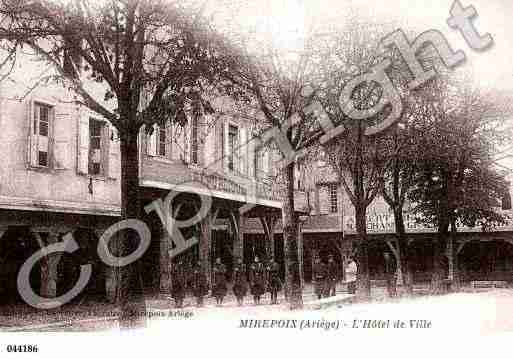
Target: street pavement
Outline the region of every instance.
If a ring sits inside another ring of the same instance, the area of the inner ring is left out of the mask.
[[[513,317],[511,313],[513,306],[513,289],[497,289],[475,293],[467,291],[438,296],[420,296],[408,299],[400,298],[391,300],[386,298],[384,288],[373,288],[373,301],[369,303],[349,303],[350,296],[343,290],[339,290],[336,297],[321,301],[334,301],[326,305],[311,305],[319,302],[310,289],[306,287],[303,299],[305,305],[303,310],[290,311],[282,292],[278,299],[279,303],[275,305],[270,305],[270,297],[267,293],[258,306],[253,305],[251,296],[246,296],[243,306],[239,307],[233,295],[228,296],[222,306],[217,306],[214,298],[206,298],[204,306],[197,309],[194,298],[187,297],[183,308],[176,308],[173,299],[168,297],[147,298],[147,312],[153,314],[148,321],[150,325],[155,322],[164,323],[169,322],[173,325],[194,324],[203,320],[214,321],[217,325],[232,324],[241,318],[272,318],[276,317],[293,318],[315,317],[321,315],[327,318],[345,321],[350,327],[354,320],[404,320],[410,325],[410,320],[430,320],[432,328],[431,332],[468,332],[484,334],[513,331]],[[77,315],[63,316],[49,317],[44,320],[20,320],[13,326],[14,321],[7,327],[1,326],[0,331],[100,331],[118,328],[116,316],[94,315],[83,317]],[[99,311],[117,311],[113,305],[104,305]],[[192,317],[185,322],[187,312]],[[372,331],[376,328],[366,328]]]

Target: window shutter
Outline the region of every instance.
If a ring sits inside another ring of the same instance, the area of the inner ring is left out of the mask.
[[[297,162],[295,162],[294,167],[294,188],[298,190],[300,190],[302,180],[301,179],[301,171],[300,164]]]
[[[68,135],[67,131],[60,129],[59,127],[66,120],[62,118],[68,114],[62,114],[57,116],[55,112],[55,108],[52,108],[50,114],[51,124],[50,128],[51,140],[51,144],[50,148],[53,168],[57,170],[64,170],[70,168],[70,161],[69,161],[71,153],[70,151],[68,138],[66,136]]]
[[[267,177],[267,152],[265,148],[263,147],[259,147],[257,155],[258,156],[256,166],[257,166],[257,170],[256,174],[259,179],[263,179]]]
[[[280,173],[279,161],[282,159],[280,150],[276,148],[270,148],[269,151],[268,162],[267,167],[268,165],[268,172],[273,178],[277,178],[280,174]]]
[[[157,154],[157,145],[158,127],[155,123],[153,126],[153,130],[152,134],[147,136],[147,154],[151,156],[156,156]]]
[[[33,167],[37,165],[38,155],[37,150],[38,146],[37,141],[37,136],[35,133],[37,129],[34,125],[34,104],[32,100],[28,100],[26,103],[26,109],[28,125],[27,148],[27,164],[29,167]]]
[[[190,126],[190,122],[186,122],[188,123],[184,125],[184,131],[183,129],[184,136],[183,147],[184,155],[184,159],[187,164],[191,163],[191,152],[192,147],[190,142],[191,142],[192,135],[191,137],[192,130],[192,126]]]
[[[316,215],[320,215],[321,214],[320,205],[320,186],[318,185],[315,186],[314,199],[314,203],[315,213]]]
[[[243,174],[247,174],[247,167],[248,163],[247,158],[247,129],[243,126],[239,127],[239,142],[238,147],[239,147],[237,151],[239,156],[240,168],[240,172]]]
[[[223,152],[223,157],[222,161],[223,165],[223,170],[227,171],[228,169],[228,161],[229,147],[228,143],[229,135],[228,136],[229,128],[229,124],[228,120],[223,122],[222,135],[222,143],[221,141]]]
[[[55,144],[54,139],[54,133],[53,129],[54,123],[54,114],[55,112],[53,107],[50,107],[48,115],[48,129],[46,139],[41,142],[47,146],[40,148],[42,150],[46,149],[48,158],[48,167],[50,168],[54,167],[55,162],[54,157],[54,148]],[[44,135],[43,138],[44,140]]]
[[[178,161],[184,160],[183,159],[183,152],[182,147],[184,142],[183,139],[183,133],[184,129],[179,124],[175,123],[174,123],[170,126],[172,127],[171,132],[172,136],[170,139],[172,148],[173,146],[175,150],[171,152],[171,159]]]
[[[329,186],[324,185],[319,187],[319,212],[321,215],[330,213],[330,203],[331,203],[330,199]]]
[[[89,148],[89,119],[87,114],[81,113],[78,120],[78,136],[77,161],[77,173],[86,175],[88,174]]]
[[[197,119],[198,123],[198,155],[197,153],[198,159],[198,165],[200,166],[204,166],[206,161],[205,160],[205,145],[207,130],[206,124],[205,120],[201,121],[200,118]]]
[[[194,155],[193,157],[194,148],[193,144],[194,138],[194,130],[198,131],[196,134],[196,151],[199,151],[199,126],[198,119],[194,117],[193,117],[189,119],[188,135],[188,139],[187,143],[188,149],[188,163],[198,165],[199,163],[199,153],[200,152],[196,153],[196,163],[194,163]]]
[[[246,148],[246,152],[247,170],[247,175],[250,177],[254,177],[255,173],[255,160],[256,162],[255,142],[253,139],[253,133],[252,129],[247,128],[247,140],[244,147]]]
[[[270,176],[271,174],[270,172],[271,154],[270,150],[268,148],[264,148],[262,149],[264,152],[262,156],[262,169],[261,169],[264,173],[265,176]]]
[[[166,150],[166,158],[171,159],[173,158],[172,147],[173,126],[172,125],[170,122],[166,122],[166,146],[165,144]]]
[[[120,170],[121,170],[119,141],[118,140],[117,131],[113,125],[104,126],[109,129],[108,142],[108,148],[107,146],[108,158],[107,171],[108,177],[112,179],[116,179],[120,177]]]
[[[100,173],[104,176],[109,176],[110,149],[111,151],[110,140],[110,132],[111,132],[109,123],[104,122],[101,131],[101,146],[100,144],[101,151],[100,156],[101,154],[101,169]]]
[[[216,151],[214,159],[217,165],[217,168],[222,170],[224,165],[224,123],[223,119],[219,119],[215,124],[216,128],[215,139],[215,147]]]
[[[508,189],[505,190],[501,200],[501,204],[502,210],[511,210],[512,208],[512,201],[509,189],[509,182],[508,185]]]
[[[208,156],[209,160],[208,167],[214,166],[216,169],[221,167],[221,160],[222,154],[221,145],[221,141],[222,119],[217,119],[214,123],[214,134],[208,134],[205,136],[211,136],[210,143],[208,148],[206,148],[207,151],[211,149],[212,150],[212,154]]]

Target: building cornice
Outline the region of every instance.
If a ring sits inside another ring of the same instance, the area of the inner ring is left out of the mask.
[[[113,216],[117,217],[121,215],[121,210],[119,206],[104,203],[92,202],[56,201],[58,200],[25,198],[21,197],[4,196],[0,196],[0,209],[22,210],[37,211],[43,211],[64,213],[83,214],[109,216]]]

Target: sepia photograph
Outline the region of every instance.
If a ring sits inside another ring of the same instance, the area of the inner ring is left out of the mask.
[[[0,358],[66,358],[166,356],[273,357],[349,357],[366,358],[501,357],[513,337],[513,68],[513,1],[503,0],[0,0],[0,341]]]

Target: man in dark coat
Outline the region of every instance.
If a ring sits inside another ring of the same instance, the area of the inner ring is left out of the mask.
[[[337,263],[334,260],[333,255],[329,255],[328,260],[328,262],[326,266],[326,290],[325,295],[326,297],[333,296],[336,294],[336,284],[338,280],[338,272],[339,272]]]
[[[324,291],[325,282],[326,276],[326,265],[321,261],[320,257],[316,256],[314,260],[312,279],[314,287],[314,291],[318,299],[321,299]]]
[[[243,263],[242,258],[238,258],[237,262],[233,269],[233,290],[235,297],[236,295],[238,305],[241,306],[243,303],[244,297],[246,296],[248,287],[246,274],[246,265]]]
[[[265,269],[262,263],[261,264],[257,255],[255,261],[251,266],[250,271],[250,276],[251,292],[253,296],[255,305],[258,305],[260,302],[260,297],[264,294],[265,290]]]
[[[208,284],[206,276],[200,261],[199,260],[192,270],[192,291],[194,296],[196,297],[197,305],[199,307],[203,306],[203,302],[204,298],[208,293]]]
[[[271,257],[270,261],[266,267],[267,277],[268,288],[271,295],[271,304],[277,304],[277,295],[283,286],[279,277],[279,265],[273,260],[275,259]]]
[[[172,295],[175,301],[177,308],[183,308],[183,302],[185,297],[186,285],[186,277],[183,262],[179,261],[172,266],[171,273],[172,291]]]
[[[226,269],[225,265],[221,263],[221,259],[217,257],[216,263],[213,269],[213,279],[212,294],[216,299],[217,305],[222,305],[223,300],[227,293],[226,273]]]

